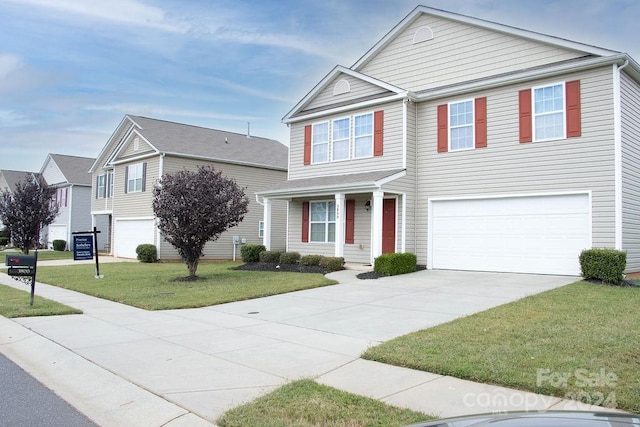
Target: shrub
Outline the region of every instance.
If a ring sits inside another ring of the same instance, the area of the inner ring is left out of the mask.
[[[320,265],[320,261],[324,257],[320,255],[305,255],[300,258],[300,264],[306,266],[316,266]]]
[[[298,264],[301,258],[301,257],[300,253],[296,252],[282,252],[278,262],[281,264]]]
[[[345,261],[343,257],[322,257],[320,260],[319,265],[326,270],[330,272],[342,270]]]
[[[383,254],[376,258],[374,262],[374,271],[381,274],[388,276],[410,273],[416,271],[417,261],[416,255],[412,253],[390,253],[386,254]]]
[[[155,245],[151,244],[139,244],[136,249],[137,259],[144,263],[152,263],[157,261],[157,249]]]
[[[281,251],[267,251],[265,250],[260,253],[259,257],[259,261],[261,262],[270,263],[274,263],[276,264],[280,262],[280,257],[282,253]]]
[[[246,244],[241,247],[241,255],[243,262],[247,263],[254,262],[258,262],[260,259],[260,253],[266,250],[266,246],[259,244]]]
[[[587,249],[582,251],[579,258],[582,276],[586,279],[596,279],[608,283],[619,285],[624,278],[624,271],[626,267],[626,252],[607,248],[597,248],[595,249]]]
[[[9,242],[9,241],[8,237],[6,237],[2,236],[1,238],[0,236],[0,246],[7,246]]]
[[[66,248],[66,241],[61,239],[57,239],[52,242],[54,252],[55,251],[64,251]]]

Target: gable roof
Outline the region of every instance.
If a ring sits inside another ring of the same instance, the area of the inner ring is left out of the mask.
[[[426,14],[472,25],[491,30],[527,39],[572,50],[578,51],[597,56],[608,56],[621,53],[620,52],[549,35],[494,22],[430,7],[422,6],[418,6],[412,11],[357,61],[352,65],[351,69],[356,70],[360,70],[375,56],[391,42],[395,37],[409,26],[422,15]]]
[[[92,158],[75,156],[58,154],[49,154],[48,156],[56,165],[64,177],[67,184],[91,186],[92,182],[91,176],[89,172],[90,167],[92,166],[96,159]],[[43,169],[47,162],[47,161],[44,162]]]
[[[152,148],[156,154],[160,154],[255,166],[281,170],[287,170],[288,162],[288,148],[276,140],[208,128],[133,115],[126,115],[118,128],[129,126],[129,130],[113,149],[111,156],[107,162],[113,164],[116,160],[117,154],[131,133],[135,133],[145,140]],[[121,133],[116,131],[107,145],[114,144],[113,137]],[[91,170],[96,167],[95,162]]]
[[[18,182],[23,181],[27,179],[32,176],[39,176],[39,174],[34,172],[23,171],[5,170],[0,170],[0,173],[4,178],[11,192],[15,191],[16,186]],[[5,189],[0,189],[0,191],[3,190]]]

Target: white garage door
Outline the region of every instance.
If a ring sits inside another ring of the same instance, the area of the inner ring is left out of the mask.
[[[578,256],[583,249],[591,247],[589,198],[587,194],[542,196],[439,201],[432,201],[432,233],[430,253],[433,268],[485,271],[571,275],[580,275]]]
[[[48,244],[49,248],[53,248],[53,240],[63,240],[67,241],[67,225],[49,225],[48,230]],[[71,247],[72,242],[67,242],[67,247]]]
[[[155,231],[154,220],[150,219],[146,220],[116,220],[115,224],[114,247],[114,254],[116,257],[129,258],[137,258],[136,249],[138,245],[146,243],[153,244]]]

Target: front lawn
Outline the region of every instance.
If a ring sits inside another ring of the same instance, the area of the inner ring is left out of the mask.
[[[56,260],[67,259],[73,259],[73,251],[64,251],[42,250],[38,250],[38,261]],[[18,250],[6,250],[1,252],[0,253],[0,264],[5,262],[6,255],[15,254],[23,254]],[[28,255],[34,255],[35,251],[31,250]]]
[[[54,301],[37,296],[37,284],[33,307],[29,304],[30,298],[30,285],[26,285],[24,290],[17,289],[4,285],[0,285],[0,315],[9,318],[19,317],[40,316],[60,315],[71,314],[81,314],[81,311]]]
[[[335,284],[335,281],[327,279],[321,274],[292,273],[288,272],[243,271],[230,269],[242,264],[238,262],[201,262],[196,273],[202,280],[185,282],[174,280],[187,276],[187,269],[183,263],[107,263],[100,266],[101,279],[95,279],[95,266],[91,264],[60,266],[37,267],[37,281],[145,309],[154,310],[201,307],[280,294],[300,290]]]
[[[599,285],[586,282],[578,282],[432,328],[403,336],[367,350],[363,358],[400,366],[487,383],[495,384],[544,394],[570,398],[597,405],[614,407],[633,412],[640,412],[640,295],[640,288]]]
[[[229,411],[215,422],[222,427],[275,427],[284,426],[311,427],[315,426],[332,427],[380,426],[388,427],[412,424],[433,419],[427,415],[388,405],[373,399],[356,395],[318,384],[311,380],[300,380],[284,386],[267,395]]]

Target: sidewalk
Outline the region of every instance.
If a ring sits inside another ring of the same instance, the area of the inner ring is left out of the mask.
[[[610,410],[580,405],[576,402],[483,384],[363,360],[358,357],[368,347],[400,334],[427,327],[537,292],[573,282],[576,278],[551,276],[499,275],[492,273],[444,272],[434,271],[368,281],[358,280],[354,271],[341,271],[331,275],[340,285],[198,309],[147,311],[39,283],[36,294],[84,310],[82,315],[11,319],[0,318],[0,351],[101,426],[154,426],[211,425],[225,411],[269,392],[290,381],[302,378],[314,378],[320,383],[440,417],[511,410]],[[410,305],[423,299],[439,299],[438,311]],[[0,282],[24,290],[24,285],[0,273]],[[478,279],[487,285],[486,296],[477,294]],[[444,299],[457,299],[457,304],[445,305]],[[466,288],[465,279],[475,284]]]

